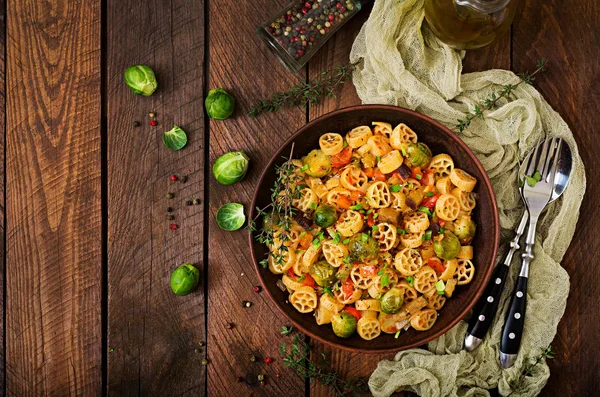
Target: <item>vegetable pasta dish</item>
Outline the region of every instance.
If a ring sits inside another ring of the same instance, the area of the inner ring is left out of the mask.
[[[444,153],[434,155],[426,144],[419,141],[416,133],[404,123],[396,126],[383,122],[373,122],[371,126],[358,126],[344,135],[328,132],[319,137],[319,146],[299,160],[291,157],[277,169],[279,176],[272,190],[272,203],[257,213],[263,217],[262,229],[256,239],[268,246],[269,254],[260,264],[282,277],[277,283],[280,288],[289,292],[288,302],[301,313],[313,313],[318,325],[330,324],[336,336],[346,338],[356,333],[365,340],[371,340],[383,333],[399,335],[411,327],[418,331],[425,331],[433,326],[447,299],[451,298],[457,287],[471,282],[475,273],[472,242],[477,228],[471,217],[478,196],[473,191],[477,180],[465,171],[456,167],[452,158]]]

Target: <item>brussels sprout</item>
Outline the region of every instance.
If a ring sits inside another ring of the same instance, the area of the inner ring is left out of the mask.
[[[228,118],[233,114],[235,106],[235,100],[228,92],[221,88],[217,88],[209,91],[205,101],[205,106],[208,116],[217,120],[224,120]]]
[[[237,230],[242,227],[246,219],[244,212],[244,208],[242,204],[236,203],[229,203],[224,205],[218,210],[216,215],[216,219],[218,226],[227,231],[233,231]]]
[[[327,204],[323,204],[318,206],[313,215],[313,219],[316,225],[325,228],[332,226],[337,220],[337,214],[335,208]]]
[[[234,152],[229,152],[222,155],[217,159],[213,165],[213,175],[218,182],[224,185],[230,185],[239,181],[244,177],[247,171],[249,163],[249,157],[242,151],[232,151]]]
[[[407,157],[411,164],[416,167],[420,167],[430,162],[431,158],[432,158],[432,154],[429,148],[425,144],[418,142],[420,143],[412,143],[408,146],[407,151]]]
[[[331,286],[336,279],[336,269],[326,261],[322,260],[312,265],[309,271],[310,274],[318,285],[322,287],[326,287]]]
[[[185,146],[187,142],[187,136],[184,130],[179,127],[174,125],[172,129],[169,131],[164,132],[162,137],[163,143],[166,147],[170,149],[175,151],[179,150]]]
[[[306,174],[313,177],[322,177],[326,175],[331,169],[331,165],[330,156],[326,155],[320,149],[316,149],[311,151],[308,155],[303,158],[304,165],[308,167],[305,171]]]
[[[475,223],[468,216],[464,216],[454,221],[454,232],[460,240],[466,240],[470,239],[474,237],[476,231],[476,227]]]
[[[172,290],[175,294],[180,296],[189,294],[197,287],[199,280],[200,274],[198,269],[190,264],[186,263],[176,268],[171,275],[170,284]]]
[[[143,65],[134,65],[127,68],[124,73],[125,81],[129,88],[136,94],[146,96],[150,96],[157,89],[158,85],[154,72],[149,66]]]
[[[339,337],[345,338],[350,337],[356,330],[357,322],[357,318],[347,312],[343,311],[338,313],[333,316],[331,321],[333,330],[335,334]]]
[[[365,233],[360,233],[355,235],[350,238],[349,247],[350,255],[355,261],[362,262],[369,260],[376,259],[379,253],[379,246],[376,240],[370,236]]]
[[[403,290],[397,288],[393,288],[389,290],[389,291],[385,293],[381,299],[381,311],[387,314],[394,314],[399,311],[404,302],[403,296],[404,294]]]
[[[458,238],[453,233],[447,230],[443,234],[439,235],[434,242],[434,250],[437,256],[443,259],[448,260],[454,259],[457,256],[460,249],[460,242]]]

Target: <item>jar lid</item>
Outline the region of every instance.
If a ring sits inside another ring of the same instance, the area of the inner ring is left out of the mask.
[[[470,7],[478,11],[486,13],[492,13],[500,10],[506,7],[511,0],[455,0],[457,5]]]

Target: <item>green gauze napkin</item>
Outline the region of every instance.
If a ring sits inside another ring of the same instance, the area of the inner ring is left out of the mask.
[[[428,397],[445,396],[489,396],[487,389],[498,387],[502,396],[510,393],[509,383],[517,379],[526,365],[552,342],[564,310],[569,290],[569,277],[560,262],[573,236],[585,187],[584,167],[572,134],[567,125],[532,86],[522,83],[509,101],[502,100],[498,109],[486,113],[485,120],[476,119],[460,136],[478,157],[489,175],[497,198],[503,241],[510,239],[524,209],[516,187],[519,160],[545,136],[562,136],[573,148],[574,166],[569,187],[560,199],[550,205],[539,223],[528,289],[527,315],[520,353],[514,366],[503,371],[498,363],[500,336],[511,290],[520,267],[520,257],[516,256],[501,300],[497,317],[482,345],[471,354],[462,349],[467,324],[462,321],[447,333],[428,344],[428,350],[412,349],[398,353],[392,361],[383,360],[369,379],[370,390],[375,397],[390,396],[394,391],[409,390]],[[362,102],[398,105],[426,114],[454,130],[458,119],[462,119],[491,94],[500,90],[503,85],[517,83],[520,79],[512,72],[499,69],[461,75],[463,52],[454,50],[438,40],[424,23],[423,0],[376,0],[371,14],[354,43],[350,57],[351,63],[360,62],[352,78]],[[538,366],[534,376],[526,378],[518,395],[533,396],[538,394],[549,378],[549,368],[544,364]]]

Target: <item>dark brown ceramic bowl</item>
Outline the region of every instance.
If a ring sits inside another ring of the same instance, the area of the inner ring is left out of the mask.
[[[250,237],[250,244],[254,265],[264,288],[274,303],[297,328],[311,337],[340,349],[368,353],[391,352],[420,346],[446,332],[468,313],[483,291],[492,272],[499,242],[499,221],[495,197],[489,179],[481,165],[469,148],[453,133],[447,128],[426,116],[400,107],[377,105],[364,105],[337,110],[321,117],[304,126],[291,137],[273,156],[262,175],[256,190],[250,212],[250,217],[254,218],[256,206],[262,208],[270,202],[270,191],[276,178],[274,166],[283,163],[282,156],[288,156],[295,141],[294,158],[298,158],[319,147],[318,140],[323,133],[336,132],[343,135],[355,127],[361,125],[371,125],[371,121],[384,121],[392,124],[405,123],[418,134],[419,140],[427,144],[435,154],[446,153],[452,157],[456,166],[467,171],[479,180],[475,189],[479,197],[474,214],[474,220],[478,227],[476,236],[473,242],[476,272],[472,282],[464,286],[458,286],[452,298],[448,299],[433,327],[429,331],[420,332],[413,329],[403,333],[395,340],[394,335],[384,334],[370,341],[364,340],[356,334],[347,339],[336,337],[330,325],[318,326],[312,314],[301,314],[287,303],[288,293],[281,290],[275,285],[280,276],[272,274],[268,269],[264,269],[257,263],[267,256],[267,248]]]

